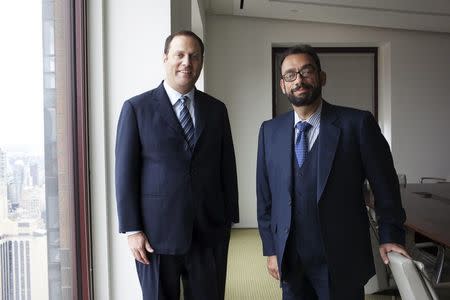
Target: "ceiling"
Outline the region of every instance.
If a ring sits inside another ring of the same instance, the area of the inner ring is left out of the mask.
[[[210,14],[227,15],[266,18],[288,20],[309,21],[388,28],[427,31],[450,33],[450,0],[330,0],[315,0],[307,1],[295,0],[205,0],[206,11]],[[243,2],[243,9],[240,8],[241,1]]]

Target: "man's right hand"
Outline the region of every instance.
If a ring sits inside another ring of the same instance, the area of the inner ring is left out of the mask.
[[[268,256],[267,259],[267,267],[269,274],[273,277],[278,280],[280,280],[280,278],[278,266],[277,259],[275,255],[271,256]]]
[[[150,264],[150,262],[147,256],[147,252],[153,253],[154,251],[151,246],[146,236],[143,232],[139,232],[130,235],[126,238],[128,238],[128,244],[131,251],[135,259],[140,262],[144,264]]]

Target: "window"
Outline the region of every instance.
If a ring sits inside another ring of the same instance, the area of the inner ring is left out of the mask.
[[[84,24],[84,1],[41,0],[37,1],[8,1],[0,3],[0,33],[3,45],[0,49],[0,89],[2,97],[0,104],[0,295],[2,299],[88,299],[90,294],[89,267],[89,226],[86,184],[86,158],[87,146],[85,140],[86,128],[85,113]]]

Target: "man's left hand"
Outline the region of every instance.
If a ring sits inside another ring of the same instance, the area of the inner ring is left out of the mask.
[[[382,258],[384,263],[387,264],[389,263],[389,259],[387,255],[388,252],[396,252],[408,258],[411,258],[404,247],[402,245],[394,243],[386,243],[380,245],[379,250],[381,257]]]

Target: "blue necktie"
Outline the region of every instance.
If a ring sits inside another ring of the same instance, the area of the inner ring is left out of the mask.
[[[191,116],[187,107],[187,102],[189,99],[188,97],[184,95],[178,100],[180,107],[181,105],[181,110],[179,118],[180,123],[185,135],[186,141],[187,141],[189,145],[191,150],[193,149],[194,145],[194,133],[195,131],[193,123]]]
[[[304,122],[298,121],[295,126],[298,131],[295,144],[295,150],[297,161],[299,168],[301,168],[307,156],[308,152],[308,141],[307,134],[308,130],[312,127],[311,124],[307,123],[306,121]]]

